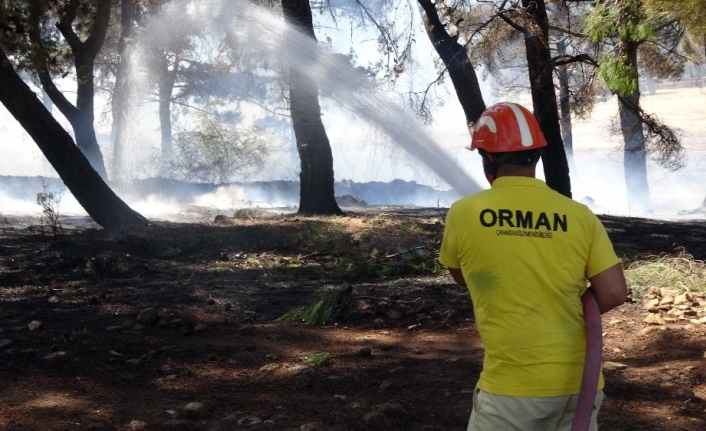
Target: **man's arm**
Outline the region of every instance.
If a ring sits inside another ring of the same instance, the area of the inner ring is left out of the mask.
[[[461,270],[460,268],[448,268],[449,271],[452,277],[457,284],[462,287],[467,287],[466,283]]]
[[[597,300],[600,312],[602,314],[624,303],[627,297],[627,286],[622,269],[621,264],[617,264],[595,275],[589,279],[591,286]]]

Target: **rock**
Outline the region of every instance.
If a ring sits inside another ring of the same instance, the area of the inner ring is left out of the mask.
[[[205,414],[205,407],[204,403],[200,402],[190,402],[183,408],[183,413],[186,418],[193,419],[197,419],[203,417]]]
[[[145,326],[149,326],[154,324],[158,322],[159,316],[157,310],[154,308],[146,308],[139,312],[137,318],[137,323]]]
[[[688,294],[686,293],[682,293],[684,294],[677,295],[674,299],[674,305],[679,305],[686,304],[690,302],[688,298]]]
[[[32,331],[42,328],[43,323],[37,320],[33,320],[27,325],[29,330]]]
[[[399,403],[394,402],[390,402],[374,406],[371,412],[363,416],[362,420],[369,429],[398,429],[401,424],[400,419],[404,419],[408,414]]]
[[[664,296],[660,302],[659,300],[659,305],[670,305],[674,304],[674,297],[672,296]]]
[[[65,357],[66,356],[66,352],[64,351],[57,351],[44,356],[44,358],[42,359],[49,360],[53,360]]]
[[[644,323],[652,325],[664,325],[665,323],[664,319],[659,315],[657,314],[649,314],[643,321]]]
[[[398,310],[394,309],[392,309],[387,312],[387,315],[390,319],[397,320],[401,319],[402,315],[402,312]]]
[[[182,319],[174,319],[169,322],[170,326],[175,328],[178,327],[182,326],[184,324],[184,320]]]
[[[297,364],[289,368],[289,373],[292,374],[296,375],[312,373],[314,370],[312,366],[308,365],[301,364]]]
[[[659,295],[662,297],[672,297],[672,298],[678,295],[679,291],[675,289],[667,288],[660,288],[659,291]]]
[[[654,298],[645,303],[645,309],[651,312],[655,312],[660,302],[660,300],[656,298]]]
[[[378,388],[378,393],[381,393],[386,391],[392,386],[393,382],[393,380],[389,379],[385,379]]]
[[[13,340],[7,339],[0,339],[0,351],[2,351],[10,346],[14,343]]]
[[[258,425],[263,422],[262,421],[259,417],[253,416],[249,416],[241,418],[237,421],[237,424],[241,426],[244,425],[251,426]]]
[[[101,430],[106,429],[106,427],[104,423],[100,422],[93,422],[88,424],[86,429],[89,430]]]
[[[145,429],[147,425],[146,422],[138,420],[133,420],[127,425],[127,429],[131,431],[139,431]]]
[[[624,364],[619,363],[615,362],[607,361],[603,363],[603,370],[610,371],[618,371],[623,370],[628,368],[628,366]]]
[[[263,366],[258,370],[261,372],[270,372],[274,371],[279,368],[280,368],[281,365],[276,363],[271,363]]]
[[[140,334],[144,331],[145,327],[144,325],[138,323],[133,327],[132,332],[139,334]]]
[[[194,328],[194,333],[197,334],[203,333],[207,328],[207,325],[202,323],[198,323]]]

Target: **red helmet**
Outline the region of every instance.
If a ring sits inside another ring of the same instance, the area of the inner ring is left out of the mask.
[[[503,102],[494,105],[485,110],[476,123],[472,137],[470,150],[481,149],[489,153],[501,153],[523,151],[545,147],[547,143],[545,138],[534,115],[527,109],[517,104],[508,102]]]

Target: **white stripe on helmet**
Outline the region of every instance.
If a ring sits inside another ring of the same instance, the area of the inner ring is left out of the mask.
[[[524,114],[515,104],[511,103],[506,103],[505,105],[512,109],[517,121],[518,126],[520,131],[521,139],[521,143],[523,147],[531,147],[533,144],[533,139],[531,131],[528,123],[526,118]]]
[[[493,118],[489,116],[482,116],[476,124],[475,131],[479,131],[483,126],[489,127],[488,128],[493,134],[497,133],[497,128],[495,122]]]

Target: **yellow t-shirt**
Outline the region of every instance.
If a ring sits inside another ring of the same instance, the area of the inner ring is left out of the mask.
[[[447,215],[439,262],[446,267],[461,269],[473,302],[476,321],[485,350],[483,369],[477,386],[486,392],[507,396],[546,397],[579,393],[585,355],[585,325],[580,297],[585,291],[587,279],[619,263],[611,242],[600,220],[584,205],[563,196],[549,188],[543,181],[527,177],[500,177],[493,182],[492,188],[459,200],[452,205]],[[599,389],[604,388],[602,375],[599,381]]]

